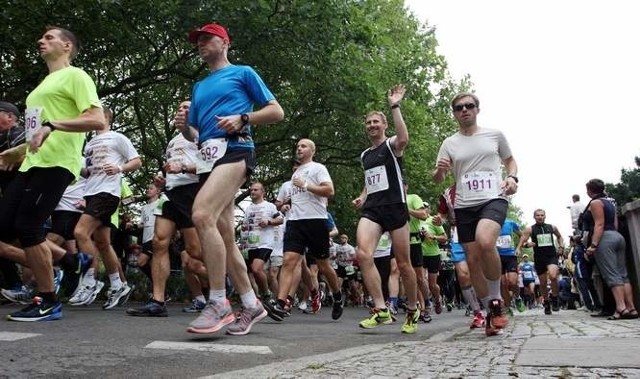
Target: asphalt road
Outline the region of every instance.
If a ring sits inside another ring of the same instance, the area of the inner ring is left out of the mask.
[[[281,324],[268,318],[255,325],[250,335],[240,337],[227,335],[222,332],[205,336],[186,333],[187,325],[197,316],[180,312],[184,304],[169,304],[169,318],[142,318],[125,315],[124,308],[117,308],[107,311],[102,310],[99,304],[80,308],[65,306],[63,320],[27,323],[0,320],[0,378],[33,378],[37,377],[58,378],[98,377],[105,378],[135,377],[140,378],[193,378],[227,372],[291,359],[336,352],[348,348],[399,341],[424,340],[438,333],[464,326],[469,320],[461,309],[435,316],[430,324],[422,324],[416,335],[404,335],[400,333],[402,314],[396,323],[371,330],[358,329],[357,322],[368,315],[365,308],[346,308],[343,317],[337,321],[331,320],[330,309],[324,309],[317,315],[303,314],[297,310]],[[19,308],[17,305],[2,305],[0,314],[5,315]]]

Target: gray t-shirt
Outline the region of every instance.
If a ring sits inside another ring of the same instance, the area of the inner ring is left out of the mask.
[[[478,128],[477,132],[470,136],[463,135],[459,132],[445,139],[438,153],[437,160],[448,158],[451,162],[453,175],[456,182],[456,191],[455,208],[466,208],[482,204],[492,199],[501,198],[507,198],[502,193],[500,186],[502,179],[501,165],[503,160],[512,156],[508,142],[501,131],[485,128]]]

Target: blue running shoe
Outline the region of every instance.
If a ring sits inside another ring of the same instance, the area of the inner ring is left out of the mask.
[[[33,298],[33,303],[22,310],[7,315],[7,319],[13,321],[31,322],[57,320],[62,318],[62,305],[58,300],[54,303],[45,303],[41,297],[37,296]]]
[[[90,255],[80,252],[77,253],[78,259],[78,267],[75,273],[79,275],[84,276],[91,266],[91,265],[93,261],[93,257]]]
[[[4,289],[0,290],[2,296],[11,301],[15,303],[19,303],[25,305],[30,304],[34,296],[34,290],[27,286],[23,285],[19,285],[12,289]]]
[[[55,294],[58,294],[59,290],[60,290],[62,281],[64,276],[64,272],[60,269],[54,269],[54,290]]]

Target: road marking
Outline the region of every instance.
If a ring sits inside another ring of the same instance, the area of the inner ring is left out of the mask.
[[[271,354],[273,353],[268,346],[259,346],[218,344],[212,343],[190,342],[158,341],[155,341],[145,346],[145,348],[154,349],[181,350],[193,350],[210,352],[231,353],[242,353],[265,354]]]
[[[14,341],[40,336],[41,334],[32,333],[28,333],[6,332],[0,332],[0,341]]]

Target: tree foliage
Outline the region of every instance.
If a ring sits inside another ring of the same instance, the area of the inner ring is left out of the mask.
[[[631,202],[640,198],[640,157],[635,157],[636,168],[632,169],[621,169],[620,182],[616,184],[608,183],[605,184],[606,192],[616,200],[616,204],[620,207],[627,203]]]
[[[405,172],[412,184],[412,190],[433,203],[444,187],[432,184],[430,174],[440,142],[456,128],[447,105],[455,92],[470,89],[468,77],[458,83],[450,79],[445,58],[436,52],[437,42],[433,28],[419,23],[404,7],[402,0],[275,0],[198,2],[186,0],[102,0],[90,2],[78,0],[3,0],[1,19],[5,27],[0,32],[0,81],[3,98],[23,106],[26,96],[46,74],[46,68],[37,55],[35,44],[44,31],[44,25],[57,25],[73,31],[81,41],[81,52],[74,64],[86,70],[96,81],[101,99],[114,110],[116,121],[114,129],[128,135],[144,159],[144,167],[129,178],[139,192],[161,165],[165,146],[174,133],[170,122],[179,102],[189,97],[193,83],[207,74],[207,70],[185,38],[188,31],[208,21],[218,21],[228,27],[232,41],[229,59],[233,64],[250,64],[260,73],[285,110],[286,119],[278,125],[257,126],[255,134],[259,164],[254,176],[263,182],[272,197],[289,175],[295,140],[304,137],[314,139],[318,148],[316,159],[327,166],[334,180],[336,195],[329,206],[341,229],[352,234],[357,214],[349,203],[362,190],[363,176],[359,160],[360,152],[368,146],[363,125],[364,115],[371,110],[389,111],[385,93],[393,84],[402,83],[409,89],[401,107],[412,138],[405,157]]]

